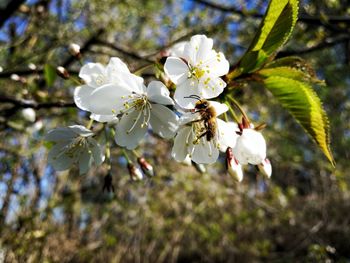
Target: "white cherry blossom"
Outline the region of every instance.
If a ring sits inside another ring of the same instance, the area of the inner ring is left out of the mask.
[[[147,88],[144,85],[139,93],[135,92],[127,96],[122,98],[124,102],[124,108],[118,112],[122,115],[120,121],[116,126],[116,143],[129,149],[135,149],[139,142],[144,136],[149,125],[152,127],[152,130],[162,137],[168,139],[174,137],[176,131],[178,126],[178,118],[176,114],[164,105],[174,105],[174,101],[170,98],[168,89],[160,81],[152,81]]]
[[[131,149],[136,148],[140,141],[144,136],[149,126],[159,135],[164,138],[171,138],[176,134],[178,118],[176,114],[164,105],[173,105],[174,103],[170,97],[169,90],[160,81],[152,81],[147,87],[132,74],[126,74],[121,77],[123,82],[120,83],[121,86],[107,85],[94,90],[88,97],[89,101],[89,108],[92,113],[104,116],[110,114],[120,117],[120,121],[116,125],[116,133],[115,140],[118,145]]]
[[[78,163],[80,172],[81,175],[87,172],[93,163],[100,165],[103,161],[105,159],[100,146],[92,137],[94,133],[82,126],[78,125],[68,126],[69,127],[59,128],[49,131],[45,138],[48,141],[55,142],[48,155],[48,162],[58,171],[68,170],[73,163]]]
[[[185,161],[188,155],[191,159],[191,160],[197,163],[208,164],[214,163],[217,159],[219,155],[219,150],[225,151],[228,146],[232,147],[235,145],[237,136],[232,131],[237,128],[237,125],[232,123],[227,123],[215,117],[216,127],[215,136],[209,140],[206,134],[205,122],[199,112],[185,112],[180,119],[180,127],[175,138],[172,153],[173,158],[177,161],[181,162]],[[210,105],[215,108],[216,116],[220,115],[228,110],[228,107],[224,104],[213,101],[209,101]]]
[[[113,88],[114,93],[123,94],[128,94],[129,90],[128,85],[128,79],[133,77],[135,83],[143,84],[143,79],[135,75],[131,74],[125,63],[118,58],[112,56],[107,66],[105,66],[99,63],[89,63],[83,66],[80,71],[79,76],[86,84],[76,88],[74,92],[74,100],[76,105],[83,110],[93,112],[90,117],[95,120],[101,122],[106,122],[115,121],[116,117],[114,113],[110,111],[104,114],[97,114],[93,113],[94,109],[98,107],[97,103],[104,103],[100,101],[96,102],[92,101],[90,97],[93,92],[98,92],[100,88],[103,88],[107,86]]]
[[[219,77],[228,73],[229,69],[229,63],[226,59],[223,53],[213,50],[213,40],[203,35],[195,35],[183,46],[180,45],[178,49],[175,49],[175,56],[168,57],[164,66],[164,71],[170,79],[176,86],[174,97],[175,101],[182,107],[188,109],[193,107],[195,102],[184,98],[192,95],[196,95],[207,99],[216,97],[223,91],[227,84]]]
[[[241,135],[237,139],[235,147],[233,147],[233,154],[240,164],[244,165],[249,163],[255,165],[261,164],[266,157],[266,142],[264,138],[261,133],[251,128],[245,128],[241,130]]]

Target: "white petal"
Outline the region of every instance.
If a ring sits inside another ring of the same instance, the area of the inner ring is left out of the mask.
[[[186,41],[181,41],[183,42],[179,42],[175,44],[169,49],[170,55],[171,56],[179,57],[181,57],[179,58],[184,57],[184,50],[186,43],[189,43]]]
[[[237,163],[235,159],[232,159],[230,163],[228,165],[228,172],[232,177],[233,175],[234,179],[240,182],[243,180],[243,172],[241,164]]]
[[[211,50],[205,62],[203,63],[204,67],[208,69],[210,73],[209,74],[214,77],[216,76],[217,77],[222,76],[228,73],[229,71],[229,63],[222,52],[217,52],[213,50]]]
[[[75,135],[86,137],[94,135],[94,133],[90,130],[83,126],[79,125],[71,125],[73,126],[68,126],[68,128],[72,130],[72,131],[77,134]]]
[[[168,105],[174,105],[174,101],[170,98],[170,93],[166,86],[161,82],[159,81],[154,81],[150,82],[147,88],[147,96],[150,101],[161,104]]]
[[[179,125],[182,126],[186,125],[186,124],[194,121],[197,120],[201,119],[201,117],[200,113],[196,112],[198,113],[185,112],[187,113],[185,113],[180,117],[179,121]]]
[[[68,141],[75,137],[76,137],[76,133],[71,130],[71,129],[64,127],[62,128],[57,128],[49,131],[45,137],[45,140],[48,141],[58,142],[61,141]]]
[[[91,101],[90,96],[92,92],[93,92],[95,88],[87,85],[83,85],[76,88],[75,87],[74,94],[74,101],[78,108],[83,109],[81,110],[89,111],[90,99]]]
[[[91,93],[89,109],[92,113],[100,115],[108,115],[119,114],[120,111],[124,109],[123,102],[124,104],[124,96],[131,94],[130,90],[124,85],[108,84],[96,89]]]
[[[188,78],[188,74],[189,70],[188,66],[182,59],[175,57],[168,57],[166,61],[164,66],[164,70],[167,75],[174,84],[178,85],[182,83]]]
[[[198,99],[190,98],[186,98],[192,95],[196,95],[202,97],[198,88],[198,86],[196,82],[191,79],[187,79],[183,84],[179,85],[177,85],[177,87],[175,91],[174,98],[177,104],[183,108],[188,109],[193,109],[197,100]]]
[[[106,68],[107,74],[111,82],[115,83],[122,82],[126,82],[123,84],[131,85],[131,86],[135,85],[135,88],[130,88],[138,91],[141,85],[142,88],[143,83],[144,79],[140,77],[130,73],[130,72],[126,64],[120,59],[116,57],[112,57],[109,62],[109,63]],[[130,83],[130,78],[132,78],[132,80]]]
[[[107,83],[107,81],[106,70],[104,66],[99,63],[88,63],[82,67],[79,73],[79,77],[83,79],[87,85],[91,86],[95,88],[96,88]]]
[[[192,128],[188,126],[184,126],[186,127],[181,128],[177,134],[174,140],[174,144],[172,150],[172,156],[176,161],[181,162],[185,160],[188,153],[186,142],[187,139],[190,133]]]
[[[119,120],[118,119],[115,115],[103,115],[93,114],[93,112],[90,116],[90,118],[96,121],[101,122],[111,122],[115,123]]]
[[[192,36],[190,42],[193,47],[194,47],[196,54],[194,63],[198,63],[201,61],[205,61],[208,56],[208,55],[212,49],[213,45],[213,40],[210,38],[208,38],[204,35],[194,35],[196,36]]]
[[[176,114],[166,107],[162,105],[156,104],[152,104],[151,115],[150,123],[153,130],[162,137],[168,139],[174,137],[178,127],[178,118]]]
[[[130,72],[127,66],[122,60],[117,57],[112,57],[109,62],[106,68],[107,74],[111,79],[113,75],[114,74],[125,73],[130,74]]]
[[[242,164],[246,164],[251,163],[249,164],[257,165],[263,162],[266,157],[266,143],[264,138],[261,133],[256,131],[252,129],[243,129],[242,135],[238,137],[236,145],[233,149],[233,153],[237,160]]]
[[[184,46],[183,58],[192,66],[195,66],[196,64],[196,55],[197,53],[194,46],[189,42],[187,42]]]
[[[221,94],[226,86],[226,83],[220,78],[211,76],[202,77],[199,83],[199,89],[201,93],[201,97],[209,99],[212,98],[214,98]]]
[[[79,165],[79,169],[80,175],[87,173],[90,168],[92,164],[92,157],[91,153],[89,153],[88,149],[85,149],[85,151],[79,155],[79,159],[78,161]]]
[[[262,163],[258,165],[258,168],[261,173],[265,176],[269,178],[271,177],[272,173],[272,168],[271,163],[268,158],[265,158]]]
[[[112,83],[115,83],[118,87],[121,86],[125,87],[126,88],[131,92],[134,92],[138,94],[145,93],[146,89],[145,85],[143,83],[143,78],[139,77],[134,74],[121,73],[123,74],[114,74],[113,76]]]
[[[199,143],[194,146],[194,150],[192,154],[191,159],[195,162],[201,164],[210,164],[215,162],[218,158],[219,154],[219,150],[215,147],[214,143],[214,139],[208,142],[205,137],[201,138]]]
[[[89,139],[90,149],[91,150],[95,165],[99,165],[104,161],[104,157],[105,157],[103,153],[100,145],[93,139]]]
[[[218,116],[228,111],[228,106],[225,104],[214,101],[210,101],[210,103],[215,109],[217,117]]]
[[[74,158],[68,157],[65,153],[67,149],[66,146],[67,145],[65,142],[58,143],[52,147],[48,155],[48,164],[49,162],[53,166],[55,170],[59,171],[68,170],[75,160]]]
[[[220,151],[225,152],[228,147],[232,147],[231,148],[235,147],[237,139],[240,136],[236,134],[236,131],[238,131],[238,126],[236,123],[230,122],[226,122],[220,119],[217,119],[218,138],[218,142],[220,147]]]
[[[147,130],[147,125],[141,126],[144,120],[143,116],[143,112],[139,118],[139,111],[135,110],[131,112],[128,115],[124,114],[116,126],[116,134],[115,139],[117,144],[121,146],[125,147],[128,149],[132,149],[136,148],[140,141],[144,136]],[[134,128],[130,131],[131,127],[134,126]],[[137,122],[136,120],[138,118]]]

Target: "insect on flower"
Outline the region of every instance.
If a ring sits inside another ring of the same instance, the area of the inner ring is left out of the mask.
[[[202,129],[203,133],[198,136],[197,140],[198,140],[205,136],[207,141],[210,141],[216,136],[217,132],[217,123],[216,119],[217,115],[215,108],[209,101],[205,99],[201,99],[198,95],[192,95],[186,98],[193,98],[198,100],[195,104],[195,106],[193,110],[190,111],[193,113],[199,113],[200,115],[200,119],[198,120],[193,121],[196,122],[202,122],[204,127],[202,127]]]
[[[225,151],[228,146],[233,147],[235,144],[237,136],[236,135],[232,136],[230,132],[238,126],[235,124],[229,124],[218,118],[217,117],[228,110],[227,105],[214,101],[210,101],[203,99],[196,95],[191,95],[187,98],[195,99],[197,100],[192,109],[186,110],[179,121],[180,125],[177,135],[174,141],[174,146],[172,150],[172,156],[178,161],[185,161],[187,154],[195,163],[207,164],[214,163],[217,159],[219,155],[219,151]]]

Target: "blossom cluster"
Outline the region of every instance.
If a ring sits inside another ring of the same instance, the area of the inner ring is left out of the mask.
[[[164,66],[164,76],[168,79],[167,86],[162,81],[154,80],[146,84],[143,78],[132,73],[124,62],[116,57],[111,58],[107,66],[97,63],[87,63],[80,69],[79,76],[84,84],[75,88],[74,95],[74,100],[77,107],[90,113],[90,118],[98,122],[107,123],[114,128],[116,144],[129,150],[135,149],[140,143],[147,132],[151,131],[163,138],[174,141],[171,155],[177,162],[182,162],[189,158],[194,162],[200,164],[211,164],[216,162],[220,152],[226,153],[226,163],[228,171],[239,181],[243,178],[242,165],[250,164],[257,165],[262,173],[269,177],[271,173],[271,166],[266,156],[266,142],[260,132],[244,116],[241,123],[219,119],[221,115],[229,110],[228,104],[212,100],[223,93],[227,85],[223,78],[229,71],[229,63],[224,54],[213,49],[213,40],[203,35],[195,35],[187,42],[179,43],[169,50]],[[79,163],[80,173],[85,173],[93,162],[98,165],[103,162],[104,156],[101,146],[93,139],[94,133],[84,127],[75,125],[67,128],[59,128],[49,132],[46,139],[55,143],[49,154],[49,160],[57,170],[65,170],[73,163]],[[175,91],[171,94],[168,83]]]

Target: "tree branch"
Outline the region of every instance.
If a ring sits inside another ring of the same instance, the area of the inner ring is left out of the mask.
[[[137,60],[141,60],[150,63],[154,63],[154,61],[146,57],[144,57],[134,52],[128,51],[112,43],[107,42],[100,39],[97,39],[94,44],[103,46],[108,47],[116,51],[129,57]]]
[[[0,103],[10,103],[14,105],[14,108],[31,108],[35,109],[50,108],[61,108],[74,107],[76,106],[74,102],[65,102],[61,101],[55,102],[49,102],[39,103],[32,100],[17,99],[1,95],[0,96]]]
[[[96,33],[92,35],[90,39],[85,42],[85,44],[81,47],[80,52],[82,54],[90,48],[98,39],[105,31],[103,28],[100,28]],[[76,59],[74,56],[69,56],[62,64],[62,66],[66,68],[72,64]]]
[[[0,9],[0,29],[4,24],[12,15],[19,7],[19,6],[25,2],[25,0],[10,0],[5,9]]]
[[[343,23],[350,24],[350,17],[348,16],[325,16],[325,18],[324,18],[320,16],[313,16],[306,14],[300,14],[298,20],[300,22],[302,22],[307,24],[311,24],[315,25],[324,26],[328,24],[336,24]],[[243,11],[231,6],[226,6],[209,1],[205,0],[191,0],[193,1],[211,8],[224,12],[232,13],[240,16],[243,17],[262,18],[264,15],[256,12],[247,12]]]
[[[315,46],[308,48],[300,50],[280,51],[277,56],[278,57],[282,57],[296,55],[301,55],[309,53],[320,50],[334,46],[350,40],[350,36],[345,36],[347,37],[343,37],[331,40],[325,40],[319,44]]]

